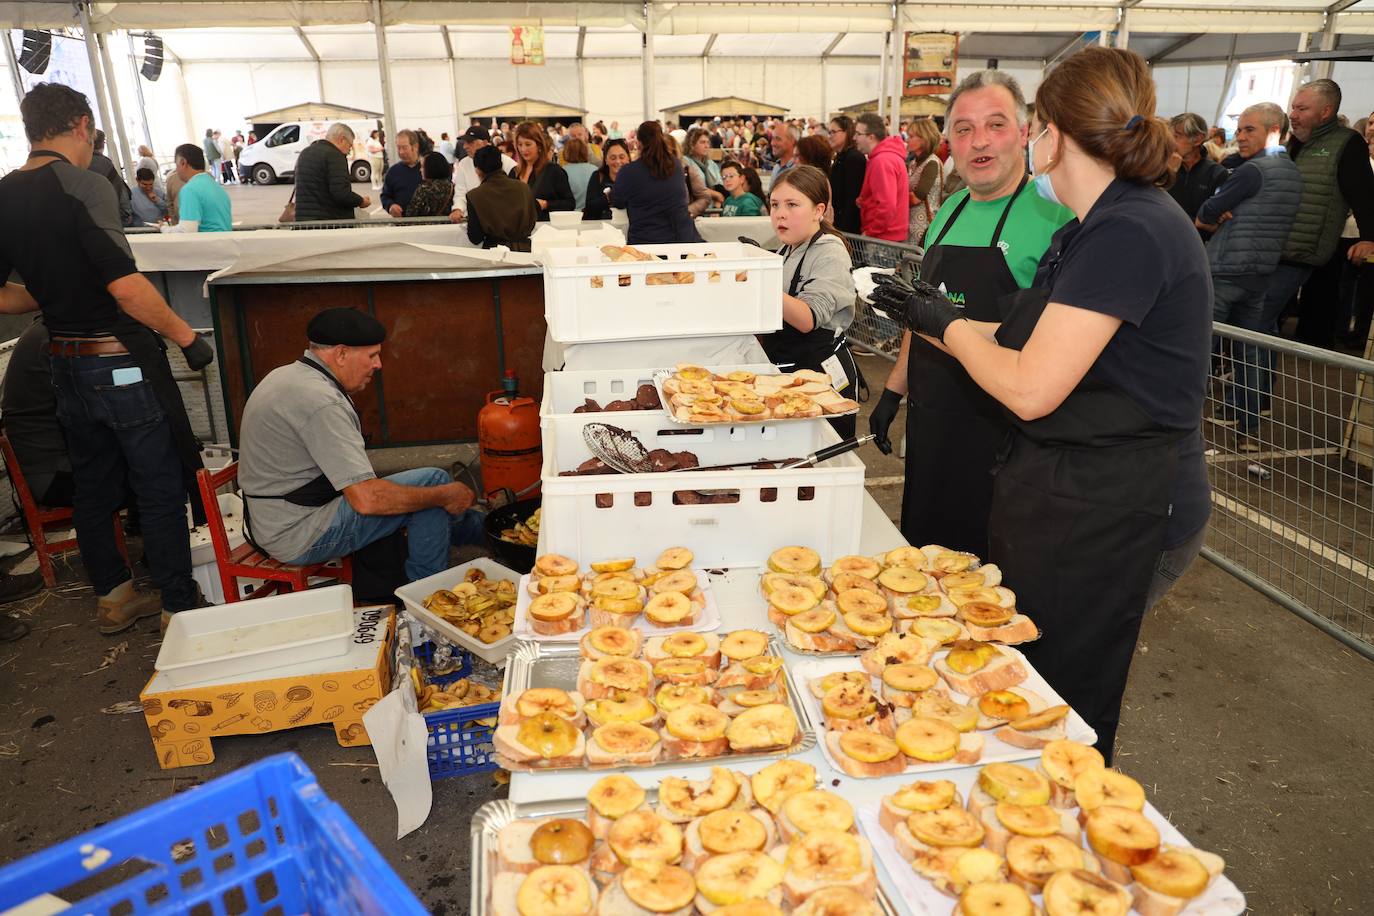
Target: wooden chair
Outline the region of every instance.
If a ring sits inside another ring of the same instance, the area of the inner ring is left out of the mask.
[[[231,549],[217,497],[217,490],[227,485],[236,485],[238,470],[236,461],[217,471],[197,470],[197,481],[205,509],[209,531],[226,603],[241,600],[237,581],[239,577],[266,581],[254,591],[251,597],[256,598],[278,592],[289,592],[307,589],[311,578],[328,578],[351,584],[351,558],[346,556],[338,560],[306,565],[290,565],[266,556],[247,541]]]
[[[25,522],[37,556],[42,577],[47,587],[55,587],[56,579],[53,558],[78,549],[78,542],[75,536],[57,540],[49,540],[50,528],[59,525],[69,529],[72,525],[73,509],[64,507],[53,508],[39,505],[27,483],[11,443],[6,434],[0,433],[0,447],[12,486],[19,499]],[[120,515],[116,512],[113,519],[117,547],[127,562],[128,555]]]

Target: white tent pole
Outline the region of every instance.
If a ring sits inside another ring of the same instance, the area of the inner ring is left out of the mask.
[[[3,32],[3,41],[7,63],[12,79],[17,106],[21,103],[25,94],[22,77],[17,59],[14,50],[10,31],[6,28]]]
[[[1293,91],[1294,95],[1299,87],[1308,80],[1311,70],[1311,63],[1304,62],[1298,64],[1295,69]],[[1299,36],[1297,52],[1301,54],[1306,52],[1310,49],[1311,33],[1303,32]]]
[[[125,31],[129,51],[128,58],[145,142],[149,149],[153,149],[153,144],[149,119],[147,113],[146,102],[141,83],[142,78],[137,62],[135,45],[132,32]]]
[[[655,103],[654,68],[654,41],[653,4],[647,1],[644,5],[645,29],[643,35],[642,72],[643,92],[643,120],[647,121],[656,118]]]
[[[1238,36],[1234,34],[1231,37],[1227,65],[1214,118],[1211,123],[1215,125],[1219,124],[1227,102],[1231,93],[1231,88],[1235,78],[1237,67],[1235,56]]]
[[[104,70],[114,116],[116,138],[118,142],[118,153],[121,158],[120,171],[124,172],[129,182],[133,184],[132,165],[133,160],[132,152],[127,140],[117,81],[104,33],[97,33],[97,45]]]
[[[1120,13],[1120,18],[1117,31],[1116,47],[1124,49],[1128,48],[1129,40],[1129,20],[1130,6],[1123,6]]]
[[[1336,37],[1337,15],[1329,9],[1325,15],[1325,23],[1320,42],[1320,51],[1331,51],[1335,49]],[[1314,72],[1317,78],[1330,79],[1334,63],[1330,60],[1322,60],[1317,62]]]
[[[97,43],[94,39],[94,32],[90,25],[89,4],[83,1],[78,6],[91,74],[93,88],[96,94],[97,109],[99,112],[102,126],[108,135],[112,130],[112,120],[109,113],[109,104],[106,97],[104,81]]]
[[[456,133],[460,137],[464,130],[461,125],[460,89],[458,75],[457,63],[453,50],[451,36],[447,25],[441,25],[441,34],[444,41],[451,82],[454,113],[453,122]]]
[[[887,92],[887,85],[889,56],[888,52],[892,37],[890,33],[884,37],[880,61],[878,86],[877,113],[880,119],[885,119],[888,105]]]
[[[893,27],[892,32],[893,52],[892,57],[893,71],[891,88],[892,96],[890,108],[894,132],[899,131],[900,127],[902,102],[904,93],[905,37],[902,27],[899,4],[893,3]]]
[[[379,70],[382,93],[384,124],[386,135],[386,148],[392,163],[397,162],[395,105],[393,95],[389,56],[381,0],[371,0],[372,12],[376,39]]]

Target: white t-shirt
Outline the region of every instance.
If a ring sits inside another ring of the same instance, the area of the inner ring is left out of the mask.
[[[472,156],[467,156],[456,164],[453,177],[455,188],[453,209],[459,209],[466,212],[466,194],[480,183],[476,171]],[[515,166],[514,160],[502,153],[502,170],[508,174]]]

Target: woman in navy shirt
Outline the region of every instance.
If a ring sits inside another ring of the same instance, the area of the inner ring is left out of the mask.
[[[1037,191],[1071,209],[1078,218],[1059,230],[1041,261],[1034,286],[1004,305],[1001,324],[969,321],[933,288],[902,299],[901,314],[914,330],[946,349],[1008,411],[1014,430],[995,481],[990,523],[990,555],[1043,636],[1022,649],[1060,695],[1096,729],[1099,749],[1110,762],[1126,678],[1144,614],[1168,590],[1199,552],[1211,506],[1199,428],[1209,364],[1211,283],[1204,248],[1186,215],[1163,190],[1173,146],[1168,125],[1154,117],[1155,89],[1147,64],[1137,53],[1119,49],[1089,48],[1059,64],[1038,87],[1029,151]]]
[[[627,209],[629,224],[626,240],[630,244],[694,243],[702,241],[688,212],[687,185],[683,164],[671,149],[658,122],[646,121],[637,128],[636,135],[640,148],[639,157],[621,169],[615,180],[611,197],[611,207]]]

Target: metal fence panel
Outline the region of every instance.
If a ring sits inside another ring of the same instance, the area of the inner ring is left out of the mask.
[[[1374,466],[1374,362],[1224,325],[1215,325],[1213,367],[1203,424],[1214,508],[1203,555],[1360,652],[1374,659],[1374,499],[1370,473]]]
[[[875,313],[861,302],[847,336],[850,341],[880,356],[895,361],[900,347],[902,331],[893,321]],[[845,233],[845,237],[850,246],[853,267],[895,268],[900,260],[909,260],[919,264],[923,251],[917,246],[871,238],[865,236]]]

